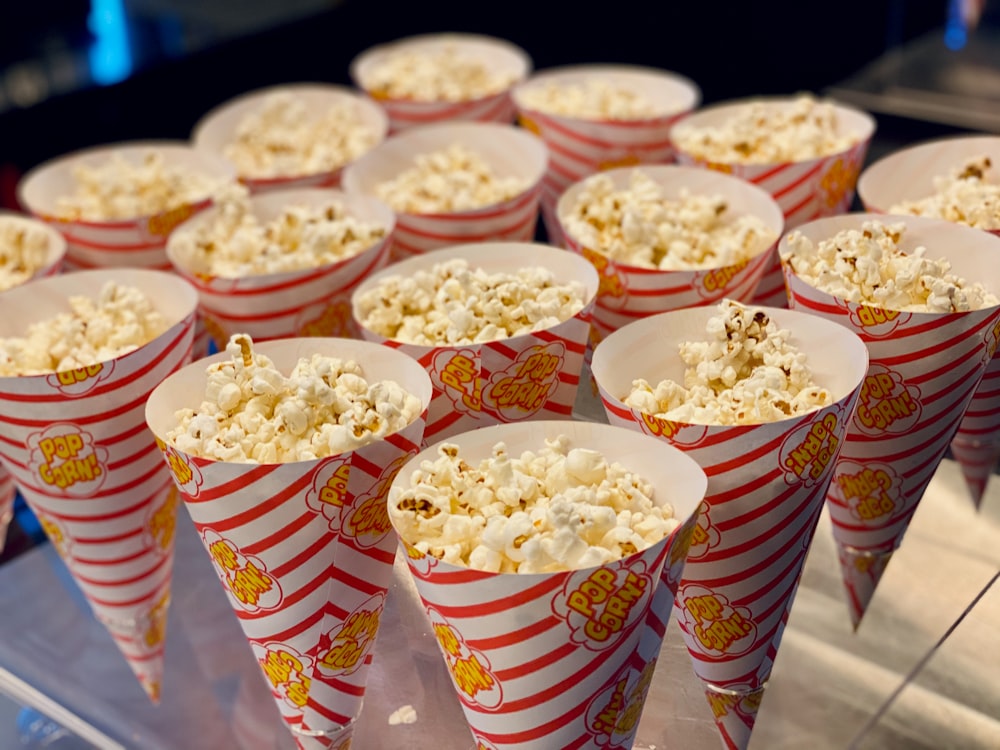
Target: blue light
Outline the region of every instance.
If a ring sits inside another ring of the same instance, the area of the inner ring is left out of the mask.
[[[122,0],[92,0],[88,26],[96,39],[88,51],[88,58],[92,79],[100,85],[108,85],[124,80],[132,72],[133,62],[129,42],[125,12]]]
[[[951,50],[956,51],[961,49],[965,46],[967,39],[967,32],[963,25],[955,23],[948,23],[945,30],[944,37],[944,44]]]

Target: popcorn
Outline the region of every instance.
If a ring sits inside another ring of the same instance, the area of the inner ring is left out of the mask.
[[[409,488],[391,490],[388,507],[400,536],[419,551],[455,565],[497,573],[545,573],[599,566],[645,549],[669,535],[679,524],[670,505],[654,502],[651,483],[616,462],[610,464],[599,451],[571,447],[568,437],[561,435],[536,452],[525,451],[518,457],[511,457],[502,441],[493,446],[492,456],[473,467],[460,456],[458,445],[446,443],[439,447],[437,460],[424,460],[412,474]]]
[[[663,270],[688,270],[734,265],[753,257],[775,240],[777,235],[761,220],[751,215],[731,216],[724,197],[695,195],[683,188],[677,200],[667,199],[661,186],[641,170],[632,170],[628,188],[616,189],[612,177],[599,173],[587,178],[575,201],[560,218],[568,234],[586,247],[620,262],[639,267]]]
[[[237,125],[234,141],[224,148],[224,155],[235,163],[241,176],[258,179],[316,174],[333,171],[357,158],[375,146],[377,141],[376,133],[364,123],[355,102],[344,102],[332,105],[322,114],[314,115],[305,103],[289,92],[280,92],[267,97],[260,108],[247,114]]]
[[[983,155],[971,159],[948,175],[935,177],[933,182],[936,193],[919,200],[900,202],[890,207],[887,213],[922,216],[941,219],[987,230],[1000,230],[1000,185],[990,180],[992,163],[988,156]]]
[[[191,273],[230,278],[310,269],[337,262],[361,253],[385,237],[386,228],[352,218],[340,203],[331,198],[322,206],[289,205],[273,220],[262,224],[253,213],[248,189],[233,182],[215,196],[216,205],[207,221],[189,229],[179,229],[170,240],[175,252]]]
[[[604,120],[626,120],[649,119],[670,114],[673,110],[654,103],[640,93],[599,78],[591,78],[580,83],[558,84],[553,82],[525,88],[518,94],[523,107],[551,114],[583,119]]]
[[[664,380],[652,387],[644,378],[633,381],[632,390],[623,400],[626,405],[663,419],[685,423],[713,425],[744,425],[766,423],[804,414],[833,403],[832,394],[815,383],[805,361],[806,357],[788,342],[790,331],[777,327],[762,309],[747,307],[727,299],[718,304],[718,314],[710,318],[706,326],[709,341],[680,343],[678,354],[687,366],[683,385],[671,380]]]
[[[416,214],[441,213],[468,211],[503,202],[516,196],[529,187],[524,180],[516,177],[498,177],[490,165],[476,153],[459,144],[454,144],[448,148],[418,155],[415,160],[415,166],[402,172],[393,179],[376,185],[375,194],[397,212]]]
[[[418,717],[416,711],[413,706],[409,704],[405,704],[394,711],[388,716],[388,725],[410,724],[415,723]]]
[[[551,272],[541,267],[522,268],[513,273],[490,273],[480,268],[472,269],[465,259],[454,258],[408,276],[392,275],[383,278],[380,283],[360,294],[356,301],[359,319],[364,327],[388,339],[422,346],[457,345],[487,342],[521,335],[551,327],[572,317],[584,307],[585,289],[579,282],[556,283]]]
[[[27,281],[46,265],[49,257],[50,241],[49,234],[42,227],[17,217],[0,216],[0,291],[10,289]]]
[[[129,160],[120,153],[114,153],[106,163],[97,166],[78,165],[72,170],[78,184],[74,195],[58,197],[56,204],[57,217],[64,220],[108,221],[150,216],[204,200],[220,185],[218,180],[185,168],[168,165],[162,153],[154,150],[148,150],[139,164]]]
[[[36,375],[85,367],[120,357],[147,343],[167,330],[166,321],[141,290],[109,281],[103,285],[96,300],[83,296],[69,297],[70,313],[63,313],[51,319],[37,322],[29,326],[26,337],[0,339],[0,376]]]
[[[459,102],[483,98],[499,93],[509,88],[518,79],[514,73],[492,70],[483,62],[460,52],[451,44],[439,50],[402,49],[388,55],[366,74],[363,86],[373,97],[380,99],[407,99],[426,102],[437,101]]]
[[[824,292],[849,301],[899,311],[943,313],[974,310],[998,304],[998,299],[977,282],[971,284],[949,272],[952,266],[944,259],[934,261],[924,257],[927,248],[920,246],[907,255],[898,247],[906,226],[901,223],[887,225],[877,221],[865,221],[861,230],[843,230],[831,238],[816,245],[797,230],[787,236],[787,248],[781,256],[803,280]]]
[[[789,107],[769,106],[762,102],[749,103],[730,119],[718,126],[696,127],[692,125],[681,125],[674,129],[673,139],[678,148],[694,156],[713,162],[751,164],[762,164],[801,161],[831,155],[847,149],[859,140],[860,136],[854,133],[841,133],[834,105],[820,102],[810,96],[800,96]]]
[[[191,455],[223,461],[243,463],[278,463],[312,460],[353,450],[398,431],[421,415],[421,400],[390,379],[368,383],[358,362],[316,354],[298,361],[289,376],[282,375],[268,357],[253,350],[252,338],[242,333],[231,336],[226,351],[230,359],[209,365],[205,399],[197,409],[183,408],[176,413],[178,425],[167,433],[168,440],[180,450]]]

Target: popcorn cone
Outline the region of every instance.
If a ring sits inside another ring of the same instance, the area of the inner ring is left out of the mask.
[[[393,435],[355,450],[322,459],[276,464],[229,463],[191,456],[164,442],[176,422],[176,410],[199,405],[205,392],[207,365],[227,358],[225,352],[180,370],[156,388],[146,404],[146,416],[182,496],[285,721],[302,749],[338,746],[349,738],[360,710],[380,616],[392,574],[395,544],[383,507],[388,486],[407,457],[415,453],[423,437],[424,415]],[[392,379],[428,405],[431,383],[417,362],[385,347],[348,339],[312,338],[255,343],[255,350],[270,357],[280,371],[288,373],[299,359],[317,353],[358,361],[367,380]]]
[[[813,288],[786,267],[790,306],[834,321],[856,332],[869,347],[870,364],[826,500],[839,546],[878,557],[897,548],[924,492],[946,450],[994,353],[1000,324],[1000,306],[967,312],[951,313],[900,312],[849,302]],[[924,245],[930,258],[946,257],[958,277],[981,281],[988,290],[1000,290],[1000,273],[993,262],[1000,251],[1000,240],[987,233],[936,220],[913,217],[891,217],[906,226],[900,247],[907,252]],[[858,571],[873,591],[888,560],[884,558],[878,565],[842,566],[852,622],[857,628],[871,595],[859,590]],[[817,243],[848,227],[860,229],[865,221],[881,219],[875,214],[852,214],[819,220],[800,227],[802,234]],[[778,248],[785,253],[787,245],[784,238]]]
[[[846,212],[850,209],[854,196],[855,185],[876,127],[876,121],[865,112],[837,103],[834,108],[842,131],[857,134],[858,140],[853,146],[841,152],[810,160],[772,164],[711,163],[677,147],[677,161],[681,164],[707,168],[730,174],[758,185],[774,197],[784,214],[786,230],[809,221]],[[764,99],[756,98],[731,101],[698,110],[679,121],[671,133],[676,142],[677,129],[689,127],[719,127],[751,103],[760,102],[769,107],[784,108],[792,106],[794,97]],[[788,303],[780,259],[775,252],[753,299],[753,303],[776,307],[786,307]]]
[[[981,508],[982,499],[989,481],[1000,459],[1000,443],[965,442],[956,436],[950,444],[951,452],[960,465],[968,490],[976,508]]]
[[[703,682],[726,748],[745,748],[781,639],[840,446],[866,370],[867,354],[861,339],[841,327],[799,312],[766,308],[779,327],[792,331],[791,344],[803,352],[819,383],[830,391],[835,403],[811,413],[771,423],[743,426],[711,426],[671,422],[623,404],[635,378],[644,378],[653,385],[667,378],[683,383],[685,367],[677,352],[680,342],[703,339],[707,321],[716,314],[715,308],[699,307],[669,312],[632,323],[599,343],[591,366],[610,422],[659,438],[684,451],[707,472],[708,487],[676,598],[675,610],[696,672]]]
[[[228,160],[225,154],[228,146],[235,142],[237,130],[245,118],[262,110],[269,98],[278,94],[287,93],[306,106],[310,117],[320,120],[325,117],[331,108],[352,105],[358,118],[371,133],[374,139],[373,147],[384,140],[388,132],[388,119],[382,108],[369,99],[346,87],[323,83],[298,83],[280,85],[247,92],[216,107],[204,115],[193,128],[191,139],[194,146]],[[337,188],[340,184],[342,165],[334,169],[318,172],[264,177],[244,174],[239,175],[240,180],[254,193],[271,190],[316,187]]]
[[[458,567],[421,554],[404,539],[400,542],[432,629],[435,633],[477,748],[631,748],[664,633],[650,639],[646,623],[654,593],[665,587],[660,576],[667,567],[676,579],[684,565],[684,557],[705,489],[705,474],[684,454],[645,436],[594,423],[533,421],[466,432],[452,439],[470,465],[490,456],[492,446],[502,439],[508,446],[529,449],[559,435],[568,435],[572,446],[597,449],[611,462],[618,461],[653,484],[655,501],[669,502],[682,525],[664,540],[619,562],[582,570],[545,574],[495,574]],[[418,461],[437,455],[432,447],[405,465],[390,490],[389,503],[402,491]]]
[[[352,298],[354,320],[365,340],[381,343],[409,355],[426,368],[434,387],[423,441],[428,444],[477,427],[531,419],[570,419],[577,392],[598,283],[593,267],[583,259],[547,245],[524,243],[484,243],[453,247],[396,263],[363,282]],[[557,282],[579,281],[585,288],[586,304],[575,316],[555,326],[528,334],[485,343],[448,346],[423,346],[389,340],[363,325],[364,314],[359,299],[391,275],[411,276],[417,271],[456,258],[465,258],[471,268],[481,268],[490,273],[513,272],[526,267],[541,267],[552,271]]]
[[[13,479],[9,473],[0,464],[0,553],[2,553],[6,542],[8,528],[14,517],[14,505],[16,498],[16,487]]]
[[[395,221],[393,212],[380,201],[360,195],[347,195],[338,191],[304,188],[295,190],[273,191],[250,197],[252,211],[263,224],[271,221],[290,205],[324,206],[335,200],[344,206],[349,215],[385,228],[385,238],[362,252],[334,263],[304,270],[237,277],[209,276],[199,272],[190,257],[186,257],[176,241],[182,234],[210,223],[215,219],[215,209],[202,213],[177,228],[167,246],[167,254],[177,273],[190,282],[199,292],[199,310],[218,348],[222,350],[233,333],[246,333],[256,341],[299,336],[335,336],[354,337],[356,332],[351,320],[350,295],[362,279],[386,264]]]
[[[408,37],[373,47],[361,53],[350,64],[349,73],[353,82],[385,110],[393,133],[419,126],[448,121],[470,121],[510,123],[514,120],[514,108],[510,98],[510,88],[528,75],[532,68],[532,61],[525,51],[506,40],[482,35],[447,33]],[[421,53],[437,53],[449,48],[455,50],[457,54],[484,63],[492,73],[509,75],[512,80],[511,87],[496,94],[464,101],[423,101],[412,99],[393,99],[372,90],[367,84],[373,71],[391,56],[405,50]]]
[[[68,311],[67,298],[79,294],[95,295],[107,280],[141,289],[154,303],[170,325],[165,333],[128,354],[88,367],[45,375],[0,378],[0,397],[7,405],[0,413],[0,458],[85,595],[97,619],[105,625],[152,701],[157,702],[163,666],[164,629],[170,596],[176,495],[142,419],[142,406],[155,385],[190,359],[196,295],[187,283],[168,273],[135,269],[108,269],[61,275],[32,282],[4,293],[0,300],[5,312],[0,321],[0,337],[22,336],[30,324]]]
[[[562,231],[555,208],[560,196],[573,183],[598,171],[630,165],[671,163],[674,159],[674,151],[669,134],[672,124],[700,104],[701,93],[697,85],[685,77],[660,69],[621,65],[576,65],[539,71],[514,89],[512,96],[520,124],[541,137],[550,151],[550,162],[543,182],[542,213],[551,244],[563,244]],[[542,112],[524,103],[524,93],[551,85],[562,86],[582,85],[591,80],[605,81],[615,87],[635,93],[663,110],[667,114],[650,118],[615,120],[594,120]]]
[[[523,192],[506,201],[476,209],[452,213],[422,214],[396,212],[396,232],[393,239],[392,260],[399,260],[451,245],[492,241],[528,242],[534,238],[540,194],[540,184],[547,162],[547,150],[536,138],[512,126],[483,123],[443,123],[424,127],[393,137],[349,166],[344,170],[343,187],[347,193],[375,196],[377,185],[392,179],[413,166],[416,156],[445,149],[456,144],[466,147],[484,160],[499,177],[518,177],[528,186]]]

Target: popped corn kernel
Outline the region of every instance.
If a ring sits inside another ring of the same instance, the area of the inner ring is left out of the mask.
[[[151,341],[167,329],[166,320],[142,291],[136,288],[109,281],[102,286],[96,299],[81,295],[69,297],[70,311],[30,325],[25,336],[0,339],[0,376],[34,375],[80,368],[104,362],[124,355]]]
[[[418,417],[422,410],[421,401],[393,380],[367,382],[358,362],[317,354],[301,358],[287,376],[279,372],[270,358],[254,350],[251,336],[234,333],[227,346],[228,359],[208,365],[205,398],[199,407],[182,409],[176,413],[177,426],[167,433],[167,439],[180,450],[195,456],[239,463],[279,463],[317,459],[353,450],[398,431]]]
[[[741,425],[766,423],[804,414],[831,404],[833,400],[829,391],[816,384],[806,362],[806,356],[789,343],[790,332],[777,326],[763,310],[725,299],[717,306],[718,314],[710,318],[706,326],[707,341],[681,342],[678,354],[687,366],[683,385],[667,378],[654,386],[642,378],[633,381],[631,391],[622,399],[626,405],[667,420],[687,423],[713,425]]]
[[[515,74],[491,69],[485,62],[457,49],[454,45],[447,45],[438,50],[401,49],[389,54],[369,71],[362,82],[363,87],[377,99],[408,99],[418,101],[466,101],[482,98],[502,92],[511,86],[518,78]]]
[[[968,160],[947,175],[939,175],[933,179],[935,193],[918,200],[900,202],[890,207],[887,213],[922,216],[936,218],[987,230],[1000,229],[1000,185],[995,180],[990,157],[983,155]]]
[[[749,215],[733,215],[723,197],[692,194],[683,188],[676,200],[666,198],[662,187],[640,168],[631,172],[628,188],[617,189],[609,175],[598,173],[586,179],[576,199],[559,217],[568,234],[585,247],[622,263],[661,270],[687,270],[734,265],[757,255],[776,239],[776,234],[759,218]]]
[[[598,451],[571,445],[567,436],[560,436],[538,449],[511,456],[503,442],[493,445],[492,456],[473,466],[464,460],[457,445],[446,443],[439,446],[437,459],[422,461],[406,488],[393,487],[387,507],[402,538],[420,551],[457,565],[499,573],[544,573],[577,569],[608,563],[645,549],[669,535],[679,524],[669,504],[654,501],[652,484],[617,462],[610,462]]]
[[[642,94],[608,80],[597,78],[588,78],[579,83],[563,83],[551,82],[523,88],[518,95],[521,103],[525,108],[550,114],[583,119],[602,120],[623,120],[650,119],[670,114],[680,108],[680,104],[673,108],[652,101]]]
[[[471,268],[465,259],[453,258],[407,276],[390,275],[359,295],[356,302],[359,319],[364,327],[386,338],[406,343],[427,346],[472,344],[512,337],[552,327],[572,317],[584,307],[586,289],[578,282],[558,283],[551,272],[541,267],[522,268],[513,273],[501,272],[490,273],[481,268]]]
[[[998,304],[998,298],[977,282],[971,283],[951,273],[951,265],[944,258],[936,261],[924,257],[928,249],[921,246],[906,254],[898,245],[906,229],[903,223],[885,224],[879,221],[865,221],[861,230],[853,229],[842,230],[833,237],[816,244],[798,231],[790,233],[782,257],[804,281],[825,292],[852,302],[900,311],[942,313],[974,310]]]
[[[44,228],[24,219],[17,217],[0,215],[0,291],[4,291],[27,281],[44,267],[49,256],[50,238]]]

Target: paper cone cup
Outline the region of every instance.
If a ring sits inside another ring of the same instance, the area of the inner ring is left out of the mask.
[[[361,220],[384,227],[386,233],[383,239],[360,253],[337,262],[304,270],[237,277],[210,276],[200,273],[190,257],[186,257],[177,239],[216,220],[216,209],[210,209],[179,226],[171,236],[166,252],[175,270],[199,291],[199,311],[220,351],[234,333],[246,333],[256,341],[299,336],[331,336],[354,337],[356,332],[351,321],[350,296],[361,280],[386,264],[395,221],[393,211],[379,201],[362,195],[347,195],[339,191],[303,188],[270,192],[250,197],[251,211],[264,224],[278,217],[289,205],[325,206],[334,201],[341,203],[348,214]]]
[[[448,121],[470,121],[510,123],[514,120],[514,108],[510,98],[510,89],[517,83],[524,80],[532,69],[532,61],[525,51],[506,40],[482,35],[447,33],[408,37],[373,47],[361,53],[350,64],[349,73],[353,82],[370,96],[385,110],[393,133],[418,126]],[[371,73],[393,55],[406,51],[435,54],[450,48],[463,57],[482,62],[494,73],[508,75],[514,80],[509,88],[492,95],[463,101],[424,101],[388,98],[371,89],[369,84]]]
[[[69,311],[68,296],[77,295],[95,296],[107,280],[139,288],[151,299],[170,325],[168,331],[129,354],[85,368],[46,375],[0,378],[0,459],[80,586],[98,620],[104,623],[151,699],[157,701],[162,670],[164,625],[170,593],[176,496],[141,415],[144,402],[155,385],[190,358],[196,295],[188,284],[170,273],[137,269],[110,269],[61,275],[31,282],[0,295],[0,337],[23,336],[30,324]]]
[[[791,331],[790,343],[804,353],[818,383],[830,391],[835,403],[809,414],[771,423],[743,426],[710,426],[668,421],[627,406],[623,401],[638,377],[652,384],[668,379],[683,383],[686,368],[677,351],[680,342],[705,339],[706,324],[717,312],[713,306],[672,311],[632,323],[606,338],[595,351],[592,367],[610,423],[657,437],[688,453],[708,474],[708,488],[676,599],[675,611],[697,674],[713,691],[761,691],[768,679],[837,457],[867,366],[867,351],[859,337],[840,326],[803,313],[773,308],[764,309],[780,328]],[[754,717],[742,709],[738,720],[747,727],[743,743],[729,746],[744,748]],[[712,703],[717,720],[728,725],[717,704]],[[724,731],[736,739],[731,726]]]
[[[395,263],[365,281],[355,292],[352,302],[354,319],[364,339],[397,349],[420,362],[430,375],[433,391],[424,438],[426,444],[481,426],[532,419],[571,419],[579,382],[598,282],[594,268],[582,258],[549,246],[529,243],[486,243],[454,247]],[[471,268],[481,268],[490,273],[513,272],[526,267],[542,267],[552,272],[557,282],[579,281],[585,289],[585,305],[575,316],[555,326],[528,334],[485,343],[450,346],[422,346],[390,340],[363,326],[366,311],[360,303],[362,296],[392,275],[408,276],[454,258],[466,258]]]
[[[901,543],[908,523],[951,440],[994,353],[1000,306],[962,313],[935,313],[899,312],[847,302],[808,285],[786,266],[790,306],[834,321],[858,333],[869,349],[870,365],[828,493],[828,505],[837,542],[858,551],[874,554],[892,552]],[[981,282],[988,290],[1000,290],[1000,271],[994,262],[1000,250],[1000,239],[984,232],[940,221],[914,217],[891,217],[906,226],[900,247],[907,252],[924,245],[930,258],[945,257],[958,277]],[[860,229],[865,221],[884,219],[876,214],[853,214],[814,221],[798,229],[816,244],[847,228]],[[855,627],[860,622],[866,602],[851,595],[850,610]],[[850,592],[852,571],[844,568],[845,582]],[[787,245],[783,238],[778,250],[785,253]]]
[[[586,248],[563,225],[565,247],[587,258],[599,272],[600,287],[594,313],[594,330],[598,340],[632,321],[669,310],[714,303],[725,297],[746,302],[752,297],[777,243],[762,244],[749,260],[730,266],[687,271],[665,271],[643,268],[611,259],[598,248]],[[748,214],[761,219],[777,239],[783,228],[781,213],[775,201],[764,191],[741,180],[705,170],[673,166],[646,166],[611,170],[607,174],[617,189],[627,188],[634,171],[640,170],[662,187],[664,196],[675,201],[683,188],[697,195],[720,195],[724,197],[733,216]],[[560,217],[566,216],[584,188],[585,180],[568,187],[559,200],[557,211]]]
[[[317,121],[323,119],[333,107],[353,106],[358,118],[373,135],[373,147],[384,140],[388,132],[389,123],[383,109],[369,99],[346,87],[323,83],[299,83],[275,86],[248,92],[226,102],[208,112],[195,125],[191,138],[194,146],[229,161],[225,154],[228,147],[235,142],[237,130],[246,117],[262,111],[268,99],[277,94],[288,94],[307,108],[309,116]],[[335,188],[339,186],[343,164],[325,171],[275,175],[239,174],[240,180],[254,193],[277,189],[289,189],[313,187]],[[238,172],[238,168],[234,163],[232,168]]]
[[[599,450],[609,461],[618,461],[653,484],[655,502],[669,502],[682,525],[664,540],[615,564],[551,574],[494,574],[457,567],[423,555],[402,539],[401,545],[476,743],[497,749],[631,747],[655,666],[656,652],[644,655],[639,650],[654,592],[658,590],[665,563],[671,562],[674,576],[679,577],[689,539],[705,489],[705,475],[690,458],[656,440],[607,425],[577,422],[534,421],[477,430],[453,437],[463,457],[472,465],[489,456],[496,441],[526,449],[542,446],[545,439],[567,434],[572,446]],[[390,503],[406,486],[419,461],[436,457],[436,446],[415,457],[399,474],[390,491]]]
[[[857,134],[858,140],[854,145],[843,151],[823,157],[803,161],[767,164],[750,164],[709,162],[677,147],[677,163],[721,171],[756,184],[773,196],[784,214],[786,230],[812,220],[843,213],[849,210],[854,197],[855,186],[876,127],[876,121],[866,112],[835,102],[836,115],[841,132]],[[793,106],[795,97],[734,100],[698,110],[678,122],[672,131],[675,142],[678,129],[690,127],[698,128],[722,126],[752,103],[760,103],[778,110]],[[754,303],[784,308],[788,303],[779,257],[775,253],[753,299]]]
[[[965,442],[957,437],[949,445],[954,458],[958,461],[970,495],[977,510],[981,507],[983,495],[1000,458],[1000,443]]]
[[[224,352],[184,368],[155,389],[146,404],[146,416],[191,516],[278,706],[301,748],[330,746],[336,738],[346,739],[360,711],[378,625],[392,573],[395,543],[385,512],[385,494],[400,465],[417,451],[423,437],[424,415],[393,435],[355,450],[323,459],[276,464],[229,463],[190,456],[164,442],[179,409],[201,404],[207,380],[206,367],[227,357]],[[431,389],[427,375],[416,361],[385,347],[347,339],[313,338],[254,343],[257,351],[270,357],[280,371],[288,373],[299,359],[316,353],[358,361],[368,381],[392,379],[428,406]]]
[[[730,689],[708,686],[705,692],[720,734],[724,747],[730,750],[747,747],[750,739],[759,706],[764,694],[764,687],[741,689]]]
[[[547,150],[538,139],[512,126],[486,123],[444,123],[417,129],[391,138],[344,170],[343,189],[350,194],[376,196],[376,185],[396,178],[401,172],[413,167],[417,156],[445,149],[457,144],[465,147],[483,159],[498,177],[518,177],[528,185],[523,192],[506,201],[477,209],[453,213],[419,214],[397,212],[396,232],[393,239],[392,260],[400,260],[452,245],[476,242],[499,241],[525,242],[533,240],[537,219],[542,177],[547,163]]]

